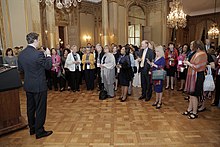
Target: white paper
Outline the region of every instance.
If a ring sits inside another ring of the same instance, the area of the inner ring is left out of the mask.
[[[183,72],[184,72],[184,67],[180,67],[180,71]]]

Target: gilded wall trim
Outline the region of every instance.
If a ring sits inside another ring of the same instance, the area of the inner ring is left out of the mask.
[[[1,1],[1,0],[0,1],[0,31],[2,46],[3,50],[6,49],[6,45],[5,34],[3,22],[2,6]]]
[[[24,0],[24,5],[25,11],[24,9],[25,14],[25,18],[26,28],[26,33],[30,32],[29,31],[29,27],[28,18],[28,13],[27,0]]]
[[[9,46],[12,47],[13,46],[12,39],[11,25],[9,13],[8,0],[4,0],[6,1],[6,13],[8,25],[8,29],[9,33],[8,31],[9,39]]]

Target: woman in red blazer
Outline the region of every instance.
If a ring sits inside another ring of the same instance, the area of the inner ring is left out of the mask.
[[[175,72],[177,67],[177,63],[178,53],[177,49],[174,48],[174,43],[170,43],[169,42],[168,47],[165,52],[166,67],[165,68],[167,72],[167,84],[166,89],[170,88],[169,87],[169,85],[171,86],[171,90],[174,90],[174,82]],[[169,84],[170,80],[171,78],[171,84]]]

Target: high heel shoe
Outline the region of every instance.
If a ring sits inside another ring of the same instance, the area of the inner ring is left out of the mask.
[[[160,109],[162,104],[162,103],[163,102],[159,103],[156,105],[156,109]]]
[[[188,117],[188,119],[193,119],[198,118],[198,114],[191,113]]]
[[[184,115],[188,115],[192,113],[192,109],[191,111],[186,110],[186,111],[181,114]]]
[[[157,106],[158,102],[159,101],[155,102],[151,105],[153,106]]]
[[[62,92],[66,89],[62,88],[61,87],[60,92]]]
[[[123,97],[122,96],[118,98],[118,100],[122,100]]]
[[[165,89],[169,89],[169,86],[166,86]]]
[[[124,100],[122,97],[121,102],[125,102],[127,99],[127,95],[125,99]]]

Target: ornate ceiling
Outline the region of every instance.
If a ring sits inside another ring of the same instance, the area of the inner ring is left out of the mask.
[[[103,0],[85,0],[83,1],[87,1],[95,3],[98,3],[102,1]]]

